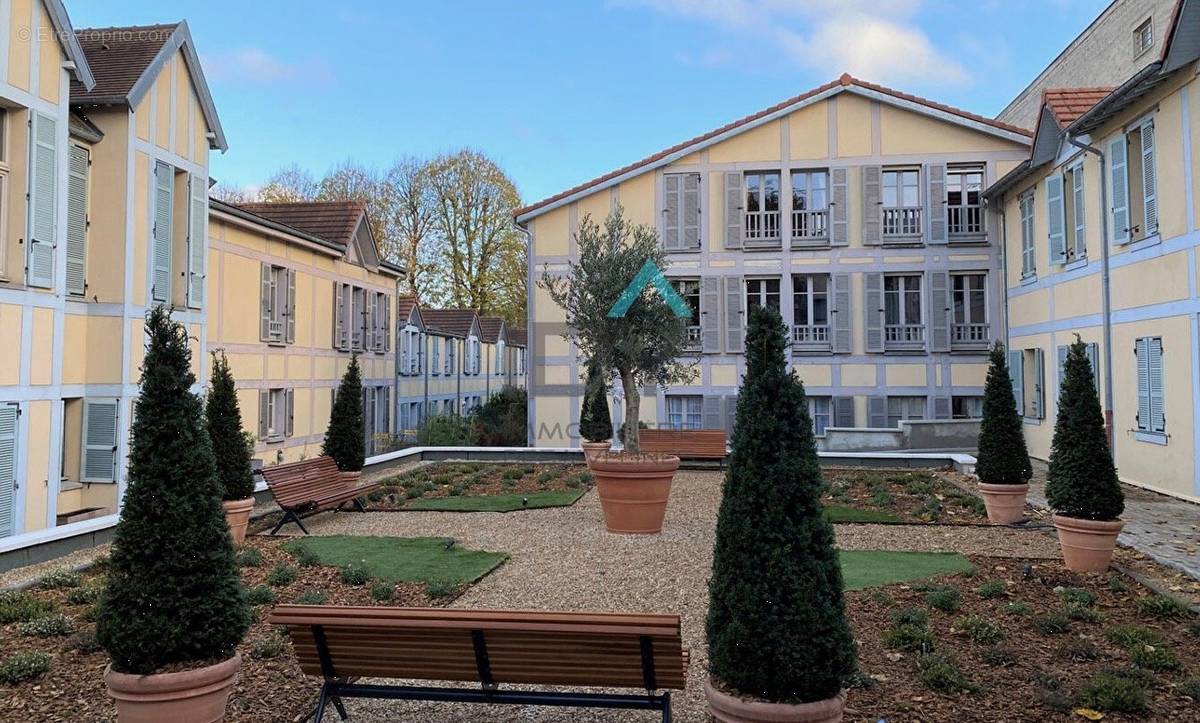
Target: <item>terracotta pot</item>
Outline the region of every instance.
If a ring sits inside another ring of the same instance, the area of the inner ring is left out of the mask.
[[[712,685],[710,681],[704,681],[704,691],[712,718],[721,723],[841,723],[847,697],[844,690],[833,698],[802,704],[780,704],[740,698],[723,692]]]
[[[249,518],[254,505],[254,498],[250,497],[245,499],[224,501],[223,505],[231,536],[235,545],[244,543]]]
[[[994,524],[1011,524],[1021,520],[1024,514],[1024,507],[1029,484],[990,484],[979,482],[978,488],[986,507],[988,520]]]
[[[1111,561],[1117,538],[1124,525],[1124,521],[1097,521],[1054,515],[1053,522],[1057,530],[1065,565],[1070,570],[1078,572],[1102,572],[1107,569]]]
[[[620,452],[601,454],[588,464],[596,480],[597,491],[603,510],[607,529],[614,533],[648,534],[661,532],[673,477],[680,464],[679,457],[670,455],[630,454]]]
[[[585,459],[589,466],[594,459],[601,454],[609,451],[611,447],[611,440],[606,440],[601,442],[589,442],[585,441],[581,445]]]
[[[236,653],[232,658],[213,665],[197,669],[170,673],[143,675],[126,674],[113,671],[110,666],[105,670],[104,679],[110,696],[116,700],[119,723],[159,723],[166,720],[172,723],[215,723],[224,719],[226,706],[242,662]]]

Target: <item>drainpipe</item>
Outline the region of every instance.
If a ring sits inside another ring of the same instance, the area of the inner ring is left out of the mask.
[[[430,372],[429,365],[423,365],[423,405],[419,416],[423,421],[429,413],[429,396]],[[423,357],[427,346],[430,342],[430,336],[425,332],[421,332],[421,348]],[[428,357],[432,360],[432,354]],[[432,343],[436,344],[436,340]]]
[[[1001,280],[1002,300],[1001,313],[1003,320],[1003,342],[1006,354],[1010,346],[1009,321],[1008,317],[1009,299],[1008,280],[1007,233],[1007,224],[1005,204],[1001,203],[999,207],[1000,233],[1000,256],[1002,264],[1001,272],[1002,276]],[[984,203],[990,206],[988,199],[984,199]]]
[[[456,394],[455,415],[461,415],[462,409],[461,403],[462,371],[465,360],[465,338],[461,345],[456,338],[455,344],[458,349],[458,353],[456,353],[455,365],[456,371]]]
[[[1110,456],[1115,456],[1113,445],[1113,410],[1114,404],[1113,381],[1112,322],[1111,315],[1110,260],[1108,233],[1108,206],[1106,176],[1106,157],[1101,150],[1080,141],[1068,134],[1067,139],[1070,144],[1098,157],[1100,166],[1101,211],[1102,291],[1102,309],[1104,352],[1104,408],[1105,424],[1109,445]]]

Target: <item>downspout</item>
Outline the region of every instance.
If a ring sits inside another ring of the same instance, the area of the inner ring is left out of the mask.
[[[419,416],[422,421],[426,418],[429,412],[429,387],[431,371],[428,364],[423,367],[423,405]],[[431,338],[427,332],[422,331],[421,336],[422,339],[421,344],[422,354],[424,355],[427,346],[430,342]],[[429,359],[432,359],[432,355],[430,355]]]
[[[1000,232],[1000,251],[1002,279],[1001,287],[1002,291],[1002,303],[1001,312],[1003,319],[1003,342],[1006,353],[1010,347],[1009,321],[1008,316],[1009,303],[1008,274],[1006,205],[1002,202],[999,206]],[[988,199],[984,201],[989,205]]]
[[[1068,133],[1066,137],[1070,144],[1098,157],[1100,166],[1101,210],[1102,292],[1102,308],[1104,352],[1104,410],[1105,424],[1109,445],[1110,456],[1115,456],[1113,444],[1113,412],[1114,404],[1113,381],[1112,323],[1110,277],[1111,272],[1108,233],[1108,217],[1109,213],[1106,178],[1106,158],[1103,152],[1097,148],[1083,143]]]
[[[457,339],[455,342],[457,349],[455,364],[456,372],[456,394],[455,415],[461,415],[462,409],[461,403],[462,371],[466,361],[465,353],[465,338],[460,346]]]

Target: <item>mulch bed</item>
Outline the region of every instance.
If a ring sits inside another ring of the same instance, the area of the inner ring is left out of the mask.
[[[826,504],[891,514],[908,523],[943,524],[987,524],[986,513],[980,498],[958,488],[940,477],[936,472],[923,470],[884,470],[853,468],[830,468],[822,470],[827,488],[821,500]]]
[[[379,480],[384,488],[369,497],[368,510],[388,510],[407,509],[415,499],[434,499],[455,496],[487,496],[586,489],[591,483],[591,477],[584,466],[563,464],[525,464],[460,462],[428,465],[408,472]]]
[[[1123,576],[1112,574],[1079,574],[1066,571],[1059,562],[973,557],[977,572],[972,576],[949,576],[923,584],[903,584],[847,593],[847,605],[859,646],[860,668],[873,683],[850,691],[848,721],[1005,721],[1086,720],[1073,712],[1080,687],[1094,674],[1113,669],[1133,670],[1129,651],[1105,638],[1105,632],[1118,625],[1135,624],[1153,631],[1178,658],[1182,669],[1176,671],[1146,672],[1145,713],[1105,712],[1104,721],[1200,721],[1200,704],[1177,685],[1189,677],[1199,687],[1200,663],[1193,652],[1200,646],[1200,623],[1195,616],[1158,618],[1139,611],[1137,600],[1150,597],[1149,591]],[[936,651],[951,654],[974,691],[949,694],[933,691],[918,679],[920,653],[887,648],[884,638],[898,609],[922,608],[928,616],[928,629],[936,638]],[[1095,596],[1096,621],[1070,620],[1067,632],[1041,633],[1034,625],[1046,614],[1066,610],[1063,596],[1072,588],[1082,588]],[[968,614],[984,617],[1000,629],[1004,638],[993,644],[974,643],[967,633],[957,630],[955,624]],[[946,586],[959,592],[959,609],[952,613],[932,608],[927,601],[930,586]],[[986,599],[979,588],[994,580],[1003,583],[1003,593]],[[1029,609],[1023,615],[1008,611],[1009,603],[1024,603]],[[1007,653],[1012,661],[996,664]]]

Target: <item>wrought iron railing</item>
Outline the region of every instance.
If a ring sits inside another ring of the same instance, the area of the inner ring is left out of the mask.
[[[694,350],[700,349],[702,345],[702,326],[691,325],[687,327],[687,334],[685,344],[685,349]]]

